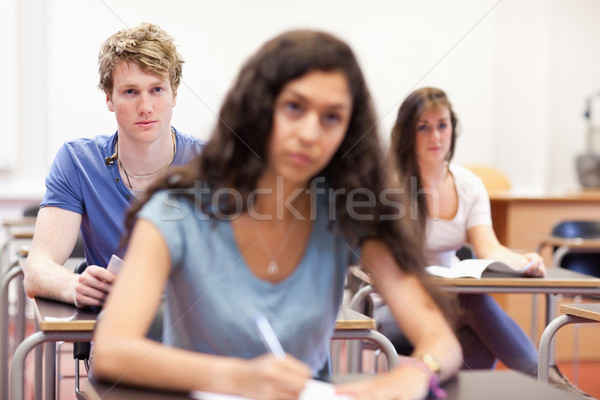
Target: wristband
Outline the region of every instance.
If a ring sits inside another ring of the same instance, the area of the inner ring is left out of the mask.
[[[444,389],[442,389],[440,385],[439,372],[440,368],[438,363],[433,358],[430,354],[425,354],[421,359],[410,357],[404,357],[399,360],[399,366],[406,365],[419,369],[425,372],[429,375],[429,390],[428,397],[439,398],[445,398],[447,394]]]

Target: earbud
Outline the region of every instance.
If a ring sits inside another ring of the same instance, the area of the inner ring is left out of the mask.
[[[115,160],[117,159],[117,155],[115,152],[112,156],[108,157],[105,158],[105,165],[113,165]]]

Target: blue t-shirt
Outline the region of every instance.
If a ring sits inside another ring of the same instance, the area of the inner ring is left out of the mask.
[[[87,264],[106,267],[112,254],[117,252],[124,230],[124,220],[125,214],[133,198],[133,194],[123,183],[116,161],[108,164],[104,161],[115,153],[116,133],[112,135],[102,135],[91,138],[76,139],[65,143],[58,151],[46,180],[46,192],[40,207],[51,206],[74,212],[82,215],[81,231]],[[174,130],[176,138],[176,153],[172,165],[180,165],[188,162],[201,152],[203,143],[200,139],[186,135]]]
[[[308,364],[316,376],[325,364],[328,356],[330,340],[341,303],[347,267],[356,262],[358,252],[329,226],[327,198],[323,195],[318,198],[316,216],[305,252],[299,264],[289,277],[278,283],[271,283],[255,276],[248,267],[236,243],[231,222],[226,220],[209,219],[189,200],[174,196],[172,191],[163,191],[154,195],[141,211],[139,217],[149,220],[159,229],[168,246],[172,266],[165,291],[166,297],[164,343],[176,347],[204,353],[250,359],[267,352],[253,319],[258,312],[264,314],[271,324],[285,351]]]

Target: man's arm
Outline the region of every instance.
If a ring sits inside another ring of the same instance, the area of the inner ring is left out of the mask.
[[[81,215],[55,207],[45,207],[40,210],[37,218],[33,242],[25,266],[25,273],[24,286],[29,297],[37,296],[49,298],[81,306],[90,305],[99,305],[103,303],[114,278],[113,274],[103,268],[95,266],[88,267],[85,273],[78,275],[63,267],[64,262],[68,259],[76,242],[81,222]]]

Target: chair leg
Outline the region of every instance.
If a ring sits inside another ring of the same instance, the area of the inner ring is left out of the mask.
[[[56,352],[57,356],[56,365],[57,365],[56,370],[57,371],[56,376],[56,395],[57,399],[61,399],[60,386],[60,382],[63,377],[62,374],[61,364],[62,356],[62,347],[64,343],[65,342],[61,341],[56,343]]]
[[[579,381],[579,332],[580,324],[573,324],[573,361],[572,359],[573,366],[573,383],[578,387]],[[573,298],[574,304],[580,304],[582,301],[582,296],[577,295]]]
[[[85,393],[80,390],[80,360],[76,358],[75,363],[75,389],[76,399],[81,400],[89,400],[89,399]]]
[[[75,382],[75,392],[77,399],[87,399],[85,393],[80,390],[80,361],[83,360],[85,369],[87,374],[89,375],[89,359],[91,350],[91,346],[90,342],[77,342],[73,344],[73,351],[75,362],[74,380]]]

